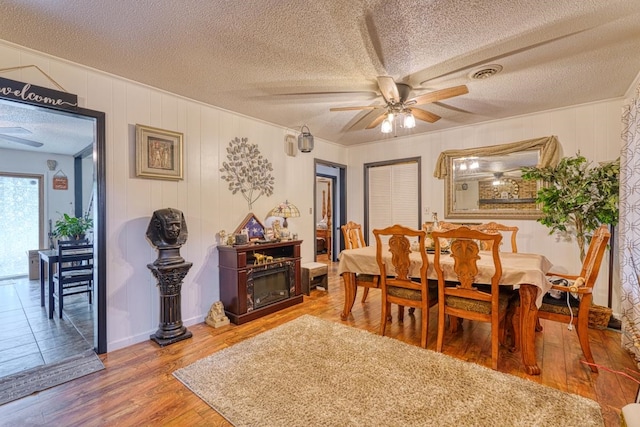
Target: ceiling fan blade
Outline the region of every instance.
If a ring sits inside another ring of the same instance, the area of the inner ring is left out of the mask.
[[[381,93],[383,97],[388,103],[395,104],[400,102],[400,95],[396,84],[392,77],[388,76],[377,76],[378,83]]]
[[[377,109],[384,108],[387,106],[375,105],[373,106],[362,106],[342,107],[333,107],[329,110],[333,112],[338,111],[342,111],[363,110],[372,110]]]
[[[370,110],[360,114],[356,115],[349,123],[345,129],[348,130],[352,130],[356,131],[361,130],[365,130],[366,126],[373,120],[374,120],[380,115],[385,113],[385,111],[377,109],[378,110]]]
[[[372,129],[378,126],[387,116],[387,114],[382,114],[375,118],[367,127],[366,125],[366,129]]]
[[[415,118],[431,123],[438,121],[441,117],[435,114],[421,109],[415,108],[408,108],[411,112]]]
[[[468,89],[466,85],[457,86],[431,92],[411,99],[406,101],[405,105],[419,105],[436,102],[441,100],[450,98],[468,93]]]
[[[11,135],[6,135],[0,134],[0,139],[4,139],[4,140],[16,143],[18,143],[34,147],[39,147],[43,146],[43,143],[38,142],[22,138],[10,136]]]
[[[283,96],[302,96],[325,95],[331,95],[329,96],[345,94],[346,95],[357,95],[359,94],[373,96],[377,96],[376,91],[366,90],[353,90],[351,91],[345,90],[343,91],[317,91],[299,92],[295,92],[279,93],[274,95]]]

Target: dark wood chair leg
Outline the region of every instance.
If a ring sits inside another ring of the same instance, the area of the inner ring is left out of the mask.
[[[361,301],[362,303],[366,302],[367,297],[369,292],[369,288],[367,287],[366,286],[363,290],[363,295]]]
[[[62,319],[63,317],[63,284],[59,281],[58,288],[58,302],[59,314],[59,318]]]

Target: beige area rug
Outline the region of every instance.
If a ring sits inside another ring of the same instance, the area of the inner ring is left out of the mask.
[[[235,426],[561,426],[604,426],[599,405],[593,401],[425,349],[343,325],[305,315],[297,319],[225,349],[174,372],[174,376]]]

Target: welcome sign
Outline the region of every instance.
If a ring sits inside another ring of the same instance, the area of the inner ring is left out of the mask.
[[[4,78],[0,78],[0,98],[35,105],[70,110],[76,110],[78,106],[77,95],[72,94],[13,80]]]

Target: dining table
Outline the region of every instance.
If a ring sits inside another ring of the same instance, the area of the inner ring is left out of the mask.
[[[551,285],[546,275],[553,265],[544,255],[525,253],[500,252],[502,274],[500,285],[509,286],[519,290],[521,313],[520,317],[522,362],[528,375],[539,375],[541,371],[537,363],[535,352],[535,329],[537,321],[537,310],[541,306],[543,296],[551,289]],[[339,255],[338,273],[342,276],[345,287],[345,299],[341,319],[346,320],[351,314],[357,293],[356,274],[379,275],[379,268],[376,259],[376,246],[368,246],[360,248],[343,250]],[[479,251],[478,274],[474,281],[479,284],[488,284],[495,271],[491,251]],[[446,281],[458,281],[453,269],[454,259],[445,251],[439,257]],[[418,278],[421,265],[421,257],[419,251],[412,251],[410,255],[410,276]],[[426,273],[429,279],[438,280],[434,266],[434,254],[428,251],[429,266]],[[391,253],[383,248],[383,257],[391,259]]]
[[[40,277],[40,287],[41,307],[45,307],[45,277],[47,278],[48,290],[48,315],[49,319],[53,319],[53,307],[54,301],[53,292],[54,286],[53,277],[55,268],[54,267],[58,261],[58,252],[56,249],[38,250],[39,257]],[[47,266],[46,273],[45,272],[45,265]]]

